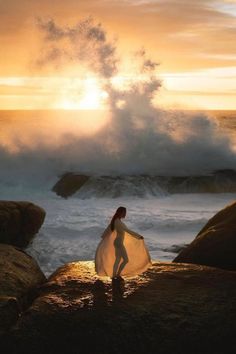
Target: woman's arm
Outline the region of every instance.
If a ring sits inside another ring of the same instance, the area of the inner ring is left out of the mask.
[[[143,236],[142,236],[136,232],[132,230],[129,229],[124,223],[120,221],[121,226],[123,230],[123,231],[127,232],[134,237],[138,239],[143,239]]]

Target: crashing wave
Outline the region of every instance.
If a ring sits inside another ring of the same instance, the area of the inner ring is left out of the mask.
[[[181,193],[219,193],[236,192],[236,171],[232,170],[220,170],[204,176],[150,176],[146,175],[126,176],[86,176],[78,174],[68,173],[62,176],[53,188],[54,192],[63,197],[68,197],[72,195],[83,199],[90,198],[100,198],[107,197],[111,198],[128,197],[153,197],[164,196],[168,194]]]

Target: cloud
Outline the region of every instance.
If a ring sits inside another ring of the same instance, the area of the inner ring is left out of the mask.
[[[11,36],[13,41],[12,45],[17,46],[16,38],[23,35],[22,31],[31,33],[33,24],[32,18],[36,15],[43,17],[52,15],[60,24],[56,28],[54,23],[49,21],[41,26],[50,33],[50,39],[73,36],[73,29],[77,33],[78,29],[70,28],[70,24],[75,22],[75,14],[79,13],[81,17],[88,16],[89,14],[107,24],[113,32],[119,34],[120,42],[125,44],[131,48],[145,44],[148,49],[153,51],[164,66],[177,67],[183,63],[187,68],[191,65],[190,58],[195,67],[200,67],[215,65],[213,60],[195,58],[196,53],[203,51],[214,54],[226,54],[230,55],[235,53],[235,21],[236,3],[232,1],[223,2],[212,0],[166,0],[138,2],[134,1],[101,1],[90,0],[79,2],[72,0],[64,1],[58,0],[56,7],[54,2],[30,0],[31,2],[24,0],[19,1],[11,0],[1,3],[0,20],[1,37],[5,38]],[[89,35],[103,39],[104,35],[97,26]],[[224,9],[230,5],[231,12]],[[177,60],[173,64],[173,53]],[[223,56],[221,62],[225,62]],[[5,42],[5,46],[10,45]]]

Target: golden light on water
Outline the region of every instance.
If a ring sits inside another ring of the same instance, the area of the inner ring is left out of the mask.
[[[67,109],[66,111],[62,109],[52,109],[50,110],[38,110],[34,111],[30,110],[26,110],[20,112],[13,110],[2,112],[1,119],[1,132],[0,130],[1,145],[8,151],[14,154],[17,153],[23,149],[37,150],[42,144],[49,149],[53,149],[61,146],[63,142],[67,143],[71,139],[75,137],[81,137],[86,138],[94,135],[110,120],[109,111],[88,109],[84,110],[77,110]],[[25,134],[18,134],[22,130]],[[53,128],[53,135],[52,132],[52,126]]]

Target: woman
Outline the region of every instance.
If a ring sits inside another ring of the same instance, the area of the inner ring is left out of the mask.
[[[127,228],[127,226],[120,220],[126,217],[126,208],[120,206],[112,218],[111,222],[102,235],[102,239],[97,248],[95,259],[95,268],[98,275],[103,276],[108,276],[114,278],[120,277],[122,275],[133,276],[144,272],[151,264],[150,256],[144,242],[143,236]]]

